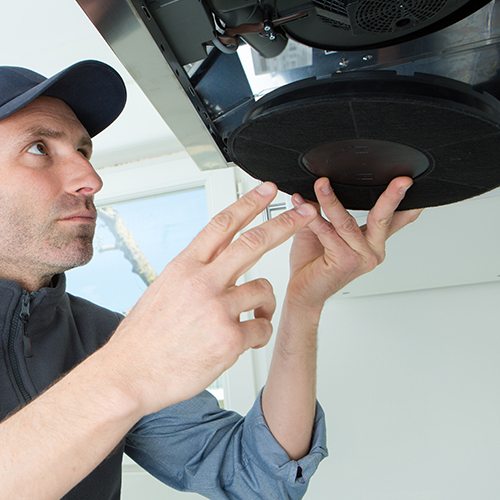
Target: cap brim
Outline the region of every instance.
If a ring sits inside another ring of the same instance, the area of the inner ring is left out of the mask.
[[[120,114],[125,106],[126,98],[126,90],[122,78],[112,67],[99,61],[87,60],[75,64],[49,78],[12,100],[0,109],[0,120],[25,106],[36,98],[42,95],[59,98],[69,105],[92,138],[111,124]]]

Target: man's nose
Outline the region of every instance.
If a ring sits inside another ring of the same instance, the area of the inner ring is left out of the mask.
[[[72,156],[69,166],[67,164],[68,172],[67,191],[72,194],[79,193],[87,196],[96,194],[97,192],[101,190],[103,184],[102,180],[93,167],[89,160],[83,156],[80,152],[76,151]]]

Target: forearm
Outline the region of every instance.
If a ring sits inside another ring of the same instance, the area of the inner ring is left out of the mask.
[[[299,458],[309,450],[315,406],[316,356],[317,328],[321,309],[326,300],[355,278],[369,271],[382,262],[385,256],[385,243],[388,237],[418,217],[420,211],[395,212],[412,180],[406,176],[392,180],[367,217],[367,224],[359,228],[352,215],[347,212],[336,197],[327,178],[320,178],[315,183],[315,193],[321,208],[309,225],[295,235],[290,256],[290,278],[269,376],[262,398],[263,409],[267,424],[276,439],[292,458]],[[292,198],[293,205],[297,207],[305,201],[296,193]]]
[[[314,423],[316,404],[316,368],[317,346],[317,330],[321,309],[311,309],[293,305],[285,299],[268,379],[262,395],[262,404],[264,416],[272,434],[292,459],[300,459],[309,452]]]
[[[101,352],[97,352],[27,406],[0,424],[0,483],[2,487],[2,498],[36,500],[59,499],[93,470],[116,446],[127,432],[140,417],[132,401],[118,385],[113,383],[113,363],[105,360]]]

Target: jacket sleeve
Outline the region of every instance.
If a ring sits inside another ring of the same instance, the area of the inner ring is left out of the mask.
[[[174,405],[140,420],[127,436],[125,452],[141,466],[162,482],[178,490],[196,492],[212,500],[300,500],[305,493],[310,479],[322,459],[327,456],[325,420],[321,406],[317,404],[314,433],[310,453],[298,461],[291,460],[274,438],[266,424],[262,411],[260,395],[245,418],[234,412],[220,409],[215,398],[206,391],[191,399]]]

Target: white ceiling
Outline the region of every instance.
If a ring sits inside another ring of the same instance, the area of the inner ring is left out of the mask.
[[[94,159],[95,166],[99,167],[177,152],[184,149],[179,142],[117,58],[76,2],[72,0],[34,0],[8,1],[4,0],[0,8],[3,27],[0,31],[0,65],[6,65],[26,67],[49,77],[70,65],[83,59],[95,59],[103,61],[114,67],[121,75],[125,81],[128,93],[128,101],[125,110],[115,123],[94,139],[95,154]]]

